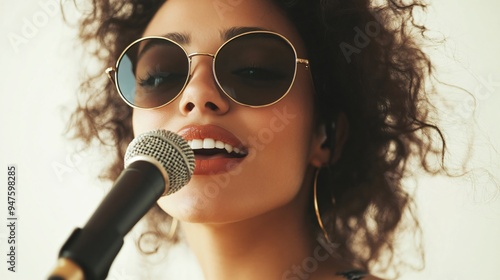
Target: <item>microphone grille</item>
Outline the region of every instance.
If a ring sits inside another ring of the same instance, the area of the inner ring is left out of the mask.
[[[147,132],[136,137],[128,146],[125,156],[125,168],[139,156],[144,157],[152,157],[160,163],[168,175],[169,187],[167,195],[174,193],[189,182],[194,171],[195,165],[194,153],[186,141],[180,136],[170,131],[162,130],[154,130],[156,131]]]

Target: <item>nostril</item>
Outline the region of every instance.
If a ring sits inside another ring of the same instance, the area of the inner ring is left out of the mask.
[[[189,102],[186,106],[186,108],[188,111],[192,111],[194,109],[195,105],[193,103]]]
[[[217,111],[219,109],[217,105],[211,102],[208,102],[204,105],[208,108],[214,111]]]
[[[219,108],[215,103],[211,102],[206,102],[204,106],[210,110],[214,111],[218,111],[219,109]],[[186,104],[186,108],[188,112],[192,111],[195,107],[195,104],[191,102],[190,102]]]

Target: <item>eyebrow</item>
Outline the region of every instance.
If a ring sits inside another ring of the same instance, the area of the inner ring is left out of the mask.
[[[249,26],[243,27],[232,27],[228,29],[220,31],[220,37],[225,41],[226,41],[236,36],[247,32],[256,31],[270,31],[261,27]],[[161,35],[161,37],[167,38],[178,43],[182,45],[186,45],[190,44],[191,40],[191,36],[186,33],[172,32]],[[139,60],[142,55],[149,50],[153,46],[168,42],[156,41],[151,41],[147,42],[145,46],[139,52],[137,60]]]
[[[228,29],[227,29],[220,32],[221,35],[220,35],[223,40],[226,41],[236,36],[247,32],[256,31],[271,31],[260,27],[233,27]]]
[[[185,33],[184,33],[173,32],[162,35],[161,37],[164,37],[183,45],[186,45],[190,43],[191,42],[191,38],[189,34]]]
[[[220,37],[225,41],[226,41],[235,36],[239,35],[243,33],[254,31],[270,31],[261,27],[249,26],[245,26],[243,27],[232,27],[228,29],[224,30],[220,32]],[[190,44],[191,40],[191,36],[187,33],[172,32],[161,35],[161,37],[167,38],[172,40],[182,45],[186,45]]]

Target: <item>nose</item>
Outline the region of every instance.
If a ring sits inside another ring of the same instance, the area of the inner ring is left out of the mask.
[[[180,111],[185,115],[194,113],[223,115],[229,110],[230,102],[226,95],[220,90],[215,80],[212,68],[213,59],[213,55],[201,53],[190,55],[192,65],[190,78],[181,96],[179,107]]]

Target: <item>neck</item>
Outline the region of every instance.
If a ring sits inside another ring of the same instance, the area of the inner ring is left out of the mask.
[[[182,224],[189,245],[197,257],[207,280],[213,280],[236,279],[240,280],[249,279],[282,279],[284,272],[292,268],[292,265],[300,265],[305,257],[310,255],[312,245],[310,235],[305,229],[310,228],[306,224],[297,222],[297,216],[288,219],[279,214],[278,211],[244,221],[229,224],[219,225],[193,224]]]

